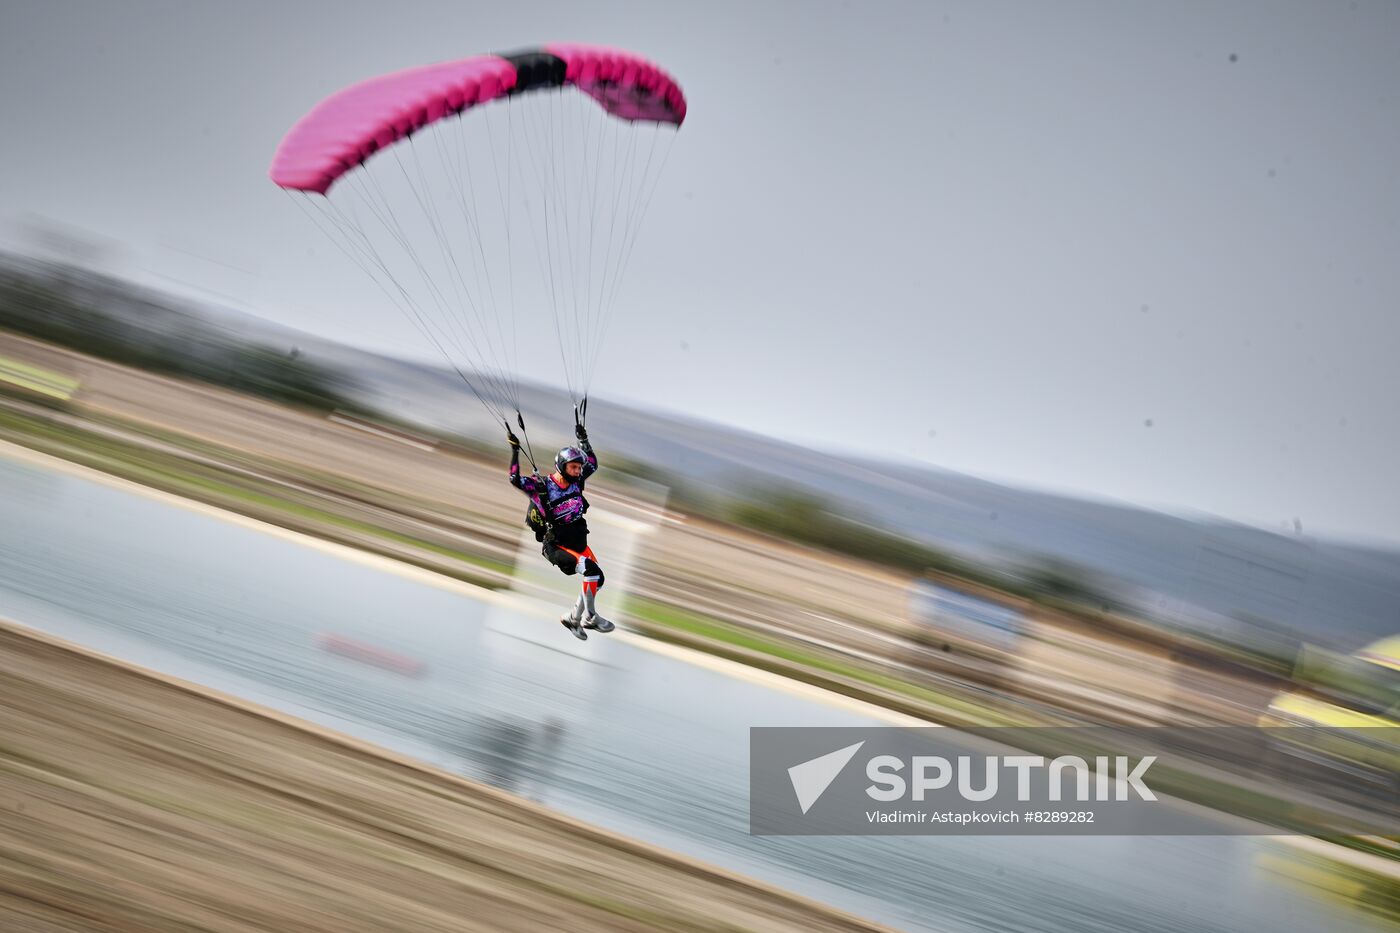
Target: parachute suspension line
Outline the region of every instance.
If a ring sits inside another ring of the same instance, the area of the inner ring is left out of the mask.
[[[611,308],[616,304],[620,282],[624,280],[638,238],[651,204],[665,171],[679,131],[678,127],[670,130],[668,140],[660,164],[648,190],[641,202],[640,210],[630,224],[632,233],[622,267],[609,300],[609,312],[605,314],[600,333],[587,366],[590,374],[596,365],[608,329],[612,321]],[[666,131],[658,123],[653,138],[653,152],[657,136]],[[643,182],[645,186],[647,172],[644,172]],[[651,155],[648,159],[648,172],[650,167]],[[643,192],[639,189],[639,196]]]
[[[608,211],[607,225],[608,237],[599,262],[596,246],[600,238],[601,216],[602,211],[598,206],[598,195],[603,187],[604,143],[604,128],[600,125],[595,155],[590,169],[587,161],[585,144],[583,164],[584,177],[591,175],[593,180],[589,230],[589,260],[590,278],[583,309],[577,325],[581,335],[578,354],[581,368],[581,394],[586,395],[592,377],[584,365],[589,352],[588,348],[596,338],[598,313],[593,287],[594,269],[598,269],[598,294],[602,295],[608,280],[611,252],[616,235],[617,216],[620,134],[616,121],[603,121],[612,125],[611,141],[612,145],[611,155],[607,160],[609,177],[611,181],[610,191],[604,195],[602,208]]]
[[[319,230],[384,291],[385,295],[399,310],[412,319],[417,312],[411,299],[387,269],[381,269],[400,292],[400,298],[396,296],[374,272],[369,259],[363,255],[364,246],[355,243],[344,223],[338,223],[329,213],[327,209],[330,205],[328,199],[322,198],[321,214],[328,224],[338,229],[345,241],[341,242],[328,228],[318,221],[314,212],[301,200],[288,191],[288,195]],[[488,412],[503,417],[498,408],[451,359],[444,348],[428,333],[440,352]],[[305,193],[305,202],[316,203],[309,193]]]
[[[476,193],[470,153],[459,115],[457,138],[462,170],[466,183],[464,187],[458,178],[455,187],[471,243],[476,246],[472,255],[478,291],[483,271],[486,282],[485,302],[492,312],[487,317],[489,323],[494,325],[494,341],[500,347],[501,374],[513,401],[518,407],[519,395],[519,382],[514,374],[517,370],[518,348],[513,332],[509,340],[501,320],[502,316],[491,271],[491,264],[486,255],[481,217],[481,207]],[[442,154],[449,181],[453,180],[453,173],[447,166],[445,149]]]
[[[598,239],[598,198],[602,185],[602,166],[605,119],[600,116],[595,120],[598,129],[591,166],[588,160],[588,133],[583,133],[583,176],[591,179],[588,242],[589,257],[588,261],[589,279],[585,294],[586,325],[590,334],[594,333],[594,272],[597,266],[595,247]],[[582,112],[590,117],[597,109],[585,107]],[[591,373],[586,373],[585,392],[591,379]],[[600,277],[599,282],[600,294],[603,282]]]
[[[572,401],[586,397],[612,323],[622,281],[640,237],[640,227],[672,147],[661,145],[655,123],[649,140],[642,140],[639,123],[611,119],[582,93],[557,92],[526,95],[508,107],[505,140],[489,110],[482,115],[503,230],[493,242],[506,250],[510,324],[506,325],[488,250],[483,202],[476,191],[477,160],[463,131],[454,147],[435,139],[439,162],[459,171],[448,183],[468,239],[462,247],[472,254],[470,277],[456,252],[447,219],[427,191],[427,172],[416,139],[408,146],[418,160],[416,174],[400,161],[399,171],[438,241],[441,261],[448,265],[463,317],[481,337],[469,341],[445,323],[456,342],[473,344],[482,358],[482,375],[508,404],[520,400],[519,368],[514,365],[520,348],[519,295],[514,272],[515,211],[524,210],[545,300],[550,306],[563,380]],[[389,229],[408,250],[407,236],[386,207],[375,207]],[[453,304],[444,285],[430,293],[436,306]],[[389,200],[382,190],[370,204],[386,205]],[[520,196],[515,195],[517,171],[525,185]],[[538,342],[525,335],[527,345],[538,348]],[[577,114],[566,110],[578,101]],[[423,272],[422,256],[414,261]]]
[[[470,360],[472,366],[497,400],[505,401],[507,395],[495,370],[482,352],[478,342],[473,340],[466,331],[461,315],[451,313],[449,304],[434,276],[426,267],[420,254],[414,247],[375,174],[369,171],[353,175],[361,184],[366,196],[366,203],[392,237],[398,242],[404,254],[416,269],[439,312],[439,318],[446,323],[437,325],[436,330]],[[421,198],[395,150],[395,158],[406,181],[421,205]],[[435,329],[426,316],[419,316],[425,334]],[[381,209],[376,209],[373,197],[370,193],[370,184],[379,198]],[[453,334],[447,325],[452,325],[457,333]]]
[[[464,334],[453,334],[447,325],[455,325],[459,333],[462,326],[460,320],[447,312],[447,305],[435,280],[423,264],[421,257],[408,238],[377,178],[367,171],[351,176],[360,186],[365,205],[376,218],[387,234],[397,242],[403,255],[415,266],[429,296],[438,307],[442,324],[423,313],[416,320],[425,334],[433,334],[436,343],[447,340],[464,353],[467,342]],[[380,258],[381,265],[388,271],[388,263],[374,246],[372,238],[362,232],[365,240]],[[473,360],[473,367],[489,382],[489,376],[483,365]],[[381,204],[376,204],[374,194],[378,193]],[[370,182],[374,185],[372,192]]]
[[[637,185],[631,192],[632,200],[629,206],[628,218],[624,225],[625,237],[620,267],[607,300],[607,306],[612,307],[615,303],[618,290],[627,268],[632,249],[637,241],[642,219],[645,213],[644,199],[649,205],[648,188],[651,166],[654,160],[657,140],[659,136],[659,125],[653,125],[652,143],[648,151],[647,160],[641,172],[637,177]],[[656,177],[657,183],[665,164],[664,158]],[[669,145],[664,156],[669,156]],[[654,192],[655,188],[654,183],[650,190]]]
[[[406,314],[411,316],[418,313],[416,304],[402,284],[387,267],[356,221],[350,219],[325,197],[318,201],[307,193],[306,201],[315,205],[328,225],[335,227],[341,234],[345,242],[336,241],[326,228],[317,223],[326,235],[383,290],[388,298]],[[375,274],[376,266],[387,281],[394,286],[394,291],[390,291],[381,278]],[[303,205],[303,210],[316,221]]]
[[[586,336],[581,327],[580,298],[580,282],[583,277],[577,267],[583,251],[577,240],[582,227],[581,219],[572,218],[569,208],[575,201],[570,192],[571,167],[575,162],[566,142],[572,138],[565,124],[565,88],[561,86],[556,94],[550,94],[554,118],[551,122],[550,156],[560,183],[564,240],[568,257],[569,281],[565,295],[570,298],[569,319],[572,326],[572,346],[581,347]],[[580,382],[578,392],[585,392],[587,387]],[[576,353],[576,359],[582,355]]]
[[[414,265],[439,309],[444,323],[436,324],[392,271],[386,259],[357,221],[353,221],[354,228],[384,274],[390,278],[413,310],[410,316],[414,323],[462,377],[467,378],[443,345],[444,340],[454,345],[468,360],[480,379],[485,392],[477,391],[475,382],[469,380],[479,397],[491,396],[495,408],[503,407],[498,403],[504,396],[484,361],[472,353],[471,340],[461,333],[454,335],[447,325],[454,325],[458,331],[462,331],[462,322],[454,315],[446,313],[444,301],[433,277],[422,264],[421,258],[408,239],[377,178],[367,171],[348,176],[357,184],[364,204],[392,240],[398,243],[403,255]],[[327,199],[327,204],[338,211],[336,204]],[[374,202],[376,192],[381,203]]]
[[[583,124],[584,114],[597,109],[578,92],[561,88],[558,95],[559,109],[559,154],[566,185],[566,203],[573,206],[572,228],[569,237],[572,274],[573,321],[579,349],[577,356],[581,362],[589,337],[587,326],[587,312],[591,302],[592,272],[592,216],[584,217],[582,213],[590,207],[588,197],[597,188],[590,183],[586,133]],[[580,369],[579,395],[586,395],[588,388],[588,373]],[[570,120],[569,106],[577,116],[577,120]],[[576,121],[579,127],[577,132],[573,125]],[[567,190],[572,183],[573,193]]]
[[[562,106],[564,87],[556,92],[544,96],[547,135],[544,153],[548,160],[549,186],[555,197],[560,253],[559,273],[564,299],[561,316],[568,339],[566,355],[572,358],[571,372],[574,384],[571,390],[571,401],[576,401],[581,389],[577,364],[582,336],[579,325],[577,257],[580,251],[575,246],[569,208],[569,169],[562,125]]]
[[[604,199],[602,210],[596,211],[601,222],[603,211],[607,213],[607,237],[600,263],[600,272],[597,299],[590,292],[587,315],[587,325],[591,343],[599,329],[598,323],[601,315],[601,300],[606,291],[611,271],[613,247],[617,235],[618,199],[620,195],[619,168],[626,166],[626,160],[619,158],[621,131],[615,123],[611,132],[612,153],[607,162],[608,176],[610,180]],[[599,187],[603,186],[603,164],[601,159],[594,165]],[[587,359],[590,349],[586,345],[583,349],[583,360]]]
[[[596,320],[602,313],[601,298],[606,293],[613,263],[613,248],[617,233],[617,220],[620,213],[618,209],[622,188],[621,178],[625,178],[630,159],[618,157],[621,144],[621,130],[616,124],[613,128],[613,153],[609,163],[611,181],[610,190],[612,194],[609,207],[607,246],[604,250],[602,276],[600,283],[599,304],[591,316]]]
[[[398,293],[398,300],[368,264],[362,264],[362,268],[380,287],[401,312],[420,330],[488,411],[494,414],[500,411],[497,395],[468,376],[452,358],[411,294],[389,268],[353,214],[347,218],[337,205],[328,199],[323,199],[328,217],[331,212],[340,217],[340,227],[354,232],[361,242],[360,252],[371,262],[376,265]]]
[[[456,307],[460,309],[465,305],[474,320],[480,340],[472,339],[473,331],[465,326],[467,319],[464,311],[453,314],[451,301],[443,296],[448,315],[463,333],[466,342],[475,346],[479,354],[488,364],[487,370],[494,388],[512,405],[518,405],[518,401],[509,397],[509,387],[503,375],[504,366],[481,311],[467,286],[457,258],[457,251],[451,247],[433,196],[416,150],[413,137],[410,136],[408,149],[412,155],[422,188],[415,185],[401,157],[402,146],[392,148],[396,163],[405,182],[412,192],[437,240],[444,268],[452,270],[451,284],[457,299]]]
[[[640,131],[634,128],[627,133],[628,148],[614,209],[618,217],[616,251],[610,257],[605,287],[600,292],[597,316],[597,329],[600,335],[610,319],[612,308],[611,297],[615,291],[622,272],[625,249],[632,232],[630,226],[633,214],[632,205],[636,198],[635,191],[640,182],[638,149]],[[595,337],[595,343],[601,342]]]
[[[507,108],[506,159],[507,164],[504,197],[502,201],[502,210],[506,233],[506,241],[512,335],[518,348],[517,317],[512,234],[513,227],[512,198],[512,173],[510,168],[513,163],[514,122],[513,118],[514,112],[513,108]],[[490,131],[489,108],[486,112],[487,128],[497,185],[498,196],[501,192],[500,173],[496,160],[496,149],[493,138],[489,138]]]
[[[522,177],[522,193],[521,198],[530,233],[540,277],[546,283],[561,354],[562,363],[562,335],[558,333],[557,300],[554,290],[553,278],[547,270],[546,250],[542,249],[539,238],[539,230],[529,192],[529,178]],[[540,199],[544,197],[543,186],[537,169],[534,165],[535,157],[533,141],[529,134],[531,109],[527,106],[521,116],[521,133],[525,156],[518,160],[511,159],[507,167],[507,176],[511,177],[512,170],[518,171],[524,176],[526,172],[525,161],[529,159],[535,185],[541,192]],[[525,106],[527,102],[522,101],[520,105]],[[565,371],[567,379],[567,365]]]
[[[628,133],[628,144],[625,157],[619,160],[618,151],[621,147],[621,130],[615,127],[612,166],[612,188],[613,194],[609,217],[608,243],[604,253],[603,276],[600,287],[598,304],[591,317],[591,329],[594,333],[593,343],[600,342],[595,333],[600,331],[608,308],[605,304],[605,298],[621,267],[622,245],[626,238],[626,211],[622,210],[624,190],[630,186],[635,170],[636,136],[635,130]],[[585,348],[585,360],[592,354],[591,348]],[[623,230],[618,229],[618,219],[623,219]]]
[[[613,281],[611,290],[604,300],[604,308],[600,330],[587,364],[590,372],[595,367],[608,332],[615,317],[613,312],[630,264],[631,257],[636,244],[652,199],[658,187],[670,155],[676,134],[672,132],[655,175],[650,171],[655,158],[656,142],[663,129],[657,124],[653,128],[652,144],[648,152],[647,161],[639,178],[626,224],[627,237],[618,271]]]
[[[490,116],[494,103],[483,108],[482,118],[486,129],[487,146],[491,158],[493,179],[498,196],[497,201],[504,228],[508,286],[509,308],[507,315],[511,332],[507,341],[504,325],[499,328],[502,341],[508,348],[509,367],[506,373],[514,398],[519,399],[521,390],[518,373],[519,339],[517,323],[515,319],[516,311],[512,232],[512,218],[510,206],[510,173],[507,167],[505,189],[502,188],[500,162]],[[485,267],[494,302],[495,291],[490,274],[490,262],[485,255],[485,238],[480,220],[480,212],[476,210],[476,242]],[[458,135],[464,163],[470,173],[470,161],[465,130]],[[507,107],[507,162],[509,166],[511,141],[510,132],[512,110]],[[478,205],[473,184],[472,189],[472,201],[474,210]],[[500,321],[500,305],[496,304],[498,315]],[[459,113],[459,126],[464,115]]]
[[[591,180],[590,200],[588,218],[588,257],[587,266],[588,274],[585,292],[585,313],[591,313],[595,262],[595,245],[597,233],[597,203],[601,174],[601,150],[603,135],[603,125],[601,115],[596,120],[590,119],[597,112],[597,108],[583,107],[580,110],[582,124],[580,137],[583,141],[581,148],[583,164],[583,177]],[[589,123],[598,123],[597,141],[591,166],[588,160],[588,128]],[[588,385],[591,378],[585,381],[585,402]]]
[[[556,131],[557,103],[559,95],[551,93],[542,94],[545,140],[544,157],[547,161],[548,182],[559,221],[555,228],[559,241],[559,270],[561,292],[563,297],[562,317],[567,329],[576,321],[577,296],[571,280],[572,260],[569,235],[567,176],[560,171],[558,135]],[[568,334],[571,348],[577,345],[576,327]]]
[[[542,214],[546,249],[540,250],[539,246],[538,229],[529,202],[529,196],[525,195],[526,215],[529,220],[537,258],[542,251],[545,257],[540,263],[541,274],[548,282],[551,306],[562,367],[570,397],[576,397],[572,372],[565,350],[565,339],[560,317],[553,252],[553,240],[549,221],[551,201],[547,186],[547,173],[542,171],[536,153],[543,136],[543,129],[537,134],[531,133],[532,128],[528,110],[522,115],[523,133],[527,138],[523,139],[530,163],[541,193]]]
[[[423,280],[428,293],[434,300],[445,319],[449,317],[447,313],[448,304],[437,282],[424,265],[418,251],[413,246],[389,200],[385,195],[377,177],[372,173],[367,171],[356,176],[367,191],[369,187],[366,178],[374,184],[374,189],[380,199],[380,208],[376,208],[373,197],[366,197],[366,204],[391,236],[396,240],[407,258],[416,268]]]
[[[586,243],[587,241],[587,281],[583,292],[584,304],[582,324],[586,337],[581,348],[581,359],[587,360],[587,347],[597,336],[594,294],[596,281],[600,294],[603,280],[597,274],[598,261],[596,248],[599,235],[599,196],[602,185],[602,150],[605,119],[600,108],[586,106],[580,109],[580,159],[581,177],[588,190]],[[584,364],[582,392],[586,396],[592,382],[592,371]],[[592,142],[593,152],[590,159],[590,128],[593,124],[597,126],[596,141]]]
[[[579,392],[585,398],[591,385],[593,370],[587,364],[592,345],[599,340],[599,305],[606,288],[613,244],[618,236],[618,187],[619,168],[626,163],[618,158],[620,133],[617,122],[603,116],[603,111],[579,95],[582,105],[578,110],[578,131],[570,136],[578,141],[576,157],[572,161],[578,168],[578,209],[587,212],[586,224],[580,219],[577,229],[577,255],[584,265],[584,281],[574,289],[579,302],[575,315],[575,324],[578,335]],[[608,178],[613,180],[610,191],[604,192],[605,145],[608,125],[612,127],[612,157],[607,159]],[[609,238],[599,254],[604,210],[610,211],[606,220]]]
[[[436,200],[427,189],[427,181],[414,148],[414,139],[410,136],[409,144],[424,191],[420,193],[405,167],[401,154],[402,147],[394,147],[393,153],[403,179],[413,193],[436,239],[444,268],[452,272],[448,278],[456,299],[455,304],[443,296],[449,312],[456,311],[452,316],[454,323],[465,324],[463,306],[475,316],[477,324],[484,334],[486,329],[478,309],[467,288],[455,252],[450,247],[436,205]],[[481,353],[486,357],[491,349],[488,345]]]
[[[440,156],[447,178],[454,188],[463,212],[463,221],[471,242],[476,246],[473,262],[478,290],[483,273],[486,281],[486,296],[492,309],[498,306],[494,285],[489,264],[486,260],[481,232],[480,213],[476,192],[469,151],[466,145],[464,132],[461,128],[462,114],[459,112],[457,138],[462,170],[459,178],[452,171],[441,133],[435,136]],[[465,191],[461,181],[462,176],[466,181]]]
[[[443,170],[458,194],[458,202],[463,210],[463,220],[467,229],[468,247],[464,251],[471,256],[476,286],[481,302],[475,306],[487,348],[494,363],[497,376],[507,397],[513,406],[519,407],[518,391],[510,373],[513,367],[513,358],[505,338],[485,256],[479,234],[479,221],[474,224],[471,218],[478,216],[474,185],[471,177],[469,156],[465,160],[463,165],[472,202],[468,208],[467,195],[460,178],[454,178],[454,167],[448,163],[445,150],[440,148]],[[487,290],[482,293],[480,265],[486,265]],[[452,249],[448,244],[448,253],[455,259],[459,250]],[[475,253],[469,247],[473,241],[478,246]],[[478,228],[474,235],[473,228]]]
[[[463,125],[463,112],[458,111],[457,138],[470,200],[470,211],[468,211],[466,198],[460,198],[468,231],[476,247],[474,268],[479,260],[481,270],[485,276],[488,295],[498,336],[504,349],[505,361],[504,374],[509,385],[512,398],[518,403],[520,391],[518,379],[518,344],[515,337],[513,316],[511,320],[512,332],[509,341],[501,324],[501,312],[491,271],[491,265],[486,256],[479,203],[477,198],[469,150]],[[482,115],[488,122],[488,144],[491,143],[489,132],[489,109]],[[494,168],[495,160],[494,145],[492,143],[491,152]],[[457,188],[460,197],[462,186],[458,183]],[[497,189],[499,194],[499,178],[496,174]],[[476,279],[480,288],[480,272]]]
[[[572,162],[577,166],[579,195],[576,199],[581,216],[578,224],[579,256],[584,270],[583,281],[578,292],[581,308],[576,315],[581,336],[579,358],[584,360],[585,350],[593,335],[592,320],[593,294],[598,278],[596,272],[597,209],[599,190],[598,152],[590,137],[591,128],[597,122],[594,117],[602,112],[589,101],[581,101],[577,109],[579,125],[577,133],[570,132],[570,138],[576,140],[577,153]],[[586,398],[591,378],[586,369],[582,367],[580,392]],[[595,151],[590,155],[591,144]]]
[[[475,209],[474,188],[472,192],[472,205],[468,207],[467,194],[461,182],[462,175],[471,183],[470,164],[465,159],[465,146],[460,147],[464,158],[462,162],[454,162],[443,143],[443,133],[434,126],[433,135],[441,167],[461,212],[469,247],[464,250],[471,259],[475,291],[480,301],[480,316],[485,324],[497,324],[495,329],[499,332],[499,313],[490,279],[489,268],[480,244],[479,222],[474,223]],[[515,393],[509,374],[513,362],[503,347],[497,359],[500,363],[500,374],[504,379],[509,398],[515,401]],[[457,253],[447,243],[445,247],[453,256],[455,266]],[[482,287],[483,266],[485,266],[486,288]],[[421,162],[418,170],[423,177]],[[469,249],[475,243],[477,250]],[[488,340],[492,336],[488,329]],[[472,290],[466,289],[469,296]],[[424,176],[425,189],[427,184]]]
[[[581,173],[581,163],[571,144],[576,138],[569,130],[565,105],[565,89],[561,88],[557,96],[557,127],[558,145],[554,147],[565,189],[564,198],[573,208],[573,213],[566,213],[567,241],[570,257],[572,302],[570,312],[576,373],[578,381],[577,390],[580,395],[586,391],[582,369],[577,365],[582,358],[581,349],[587,338],[583,310],[588,306],[582,283],[586,277],[579,265],[584,256],[581,238],[585,228],[581,217],[576,215],[582,200],[584,185]],[[570,193],[570,186],[577,193]]]

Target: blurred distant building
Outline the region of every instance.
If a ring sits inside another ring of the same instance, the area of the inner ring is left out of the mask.
[[[911,618],[915,623],[930,630],[923,640],[941,638],[1002,651],[1014,650],[1025,629],[1025,615],[1018,609],[953,587],[931,579],[920,579],[911,584],[908,604]]]

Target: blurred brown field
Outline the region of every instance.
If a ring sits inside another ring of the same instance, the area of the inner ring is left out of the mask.
[[[869,930],[877,927],[746,879],[577,822],[512,795],[450,775],[306,724],[96,655],[3,622],[0,634],[0,924],[6,931],[354,931],[575,930]]]

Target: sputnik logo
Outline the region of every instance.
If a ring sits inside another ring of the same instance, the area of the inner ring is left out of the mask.
[[[807,813],[863,745],[862,741],[796,765],[787,770],[803,814]]]

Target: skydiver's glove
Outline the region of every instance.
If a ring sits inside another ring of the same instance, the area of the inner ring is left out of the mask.
[[[580,404],[574,405],[575,423],[575,436],[579,441],[586,442],[588,439],[587,433],[582,422],[586,419],[587,398],[585,397]]]
[[[508,429],[507,432],[507,440],[512,449],[518,450],[521,446],[521,442],[513,432]]]

